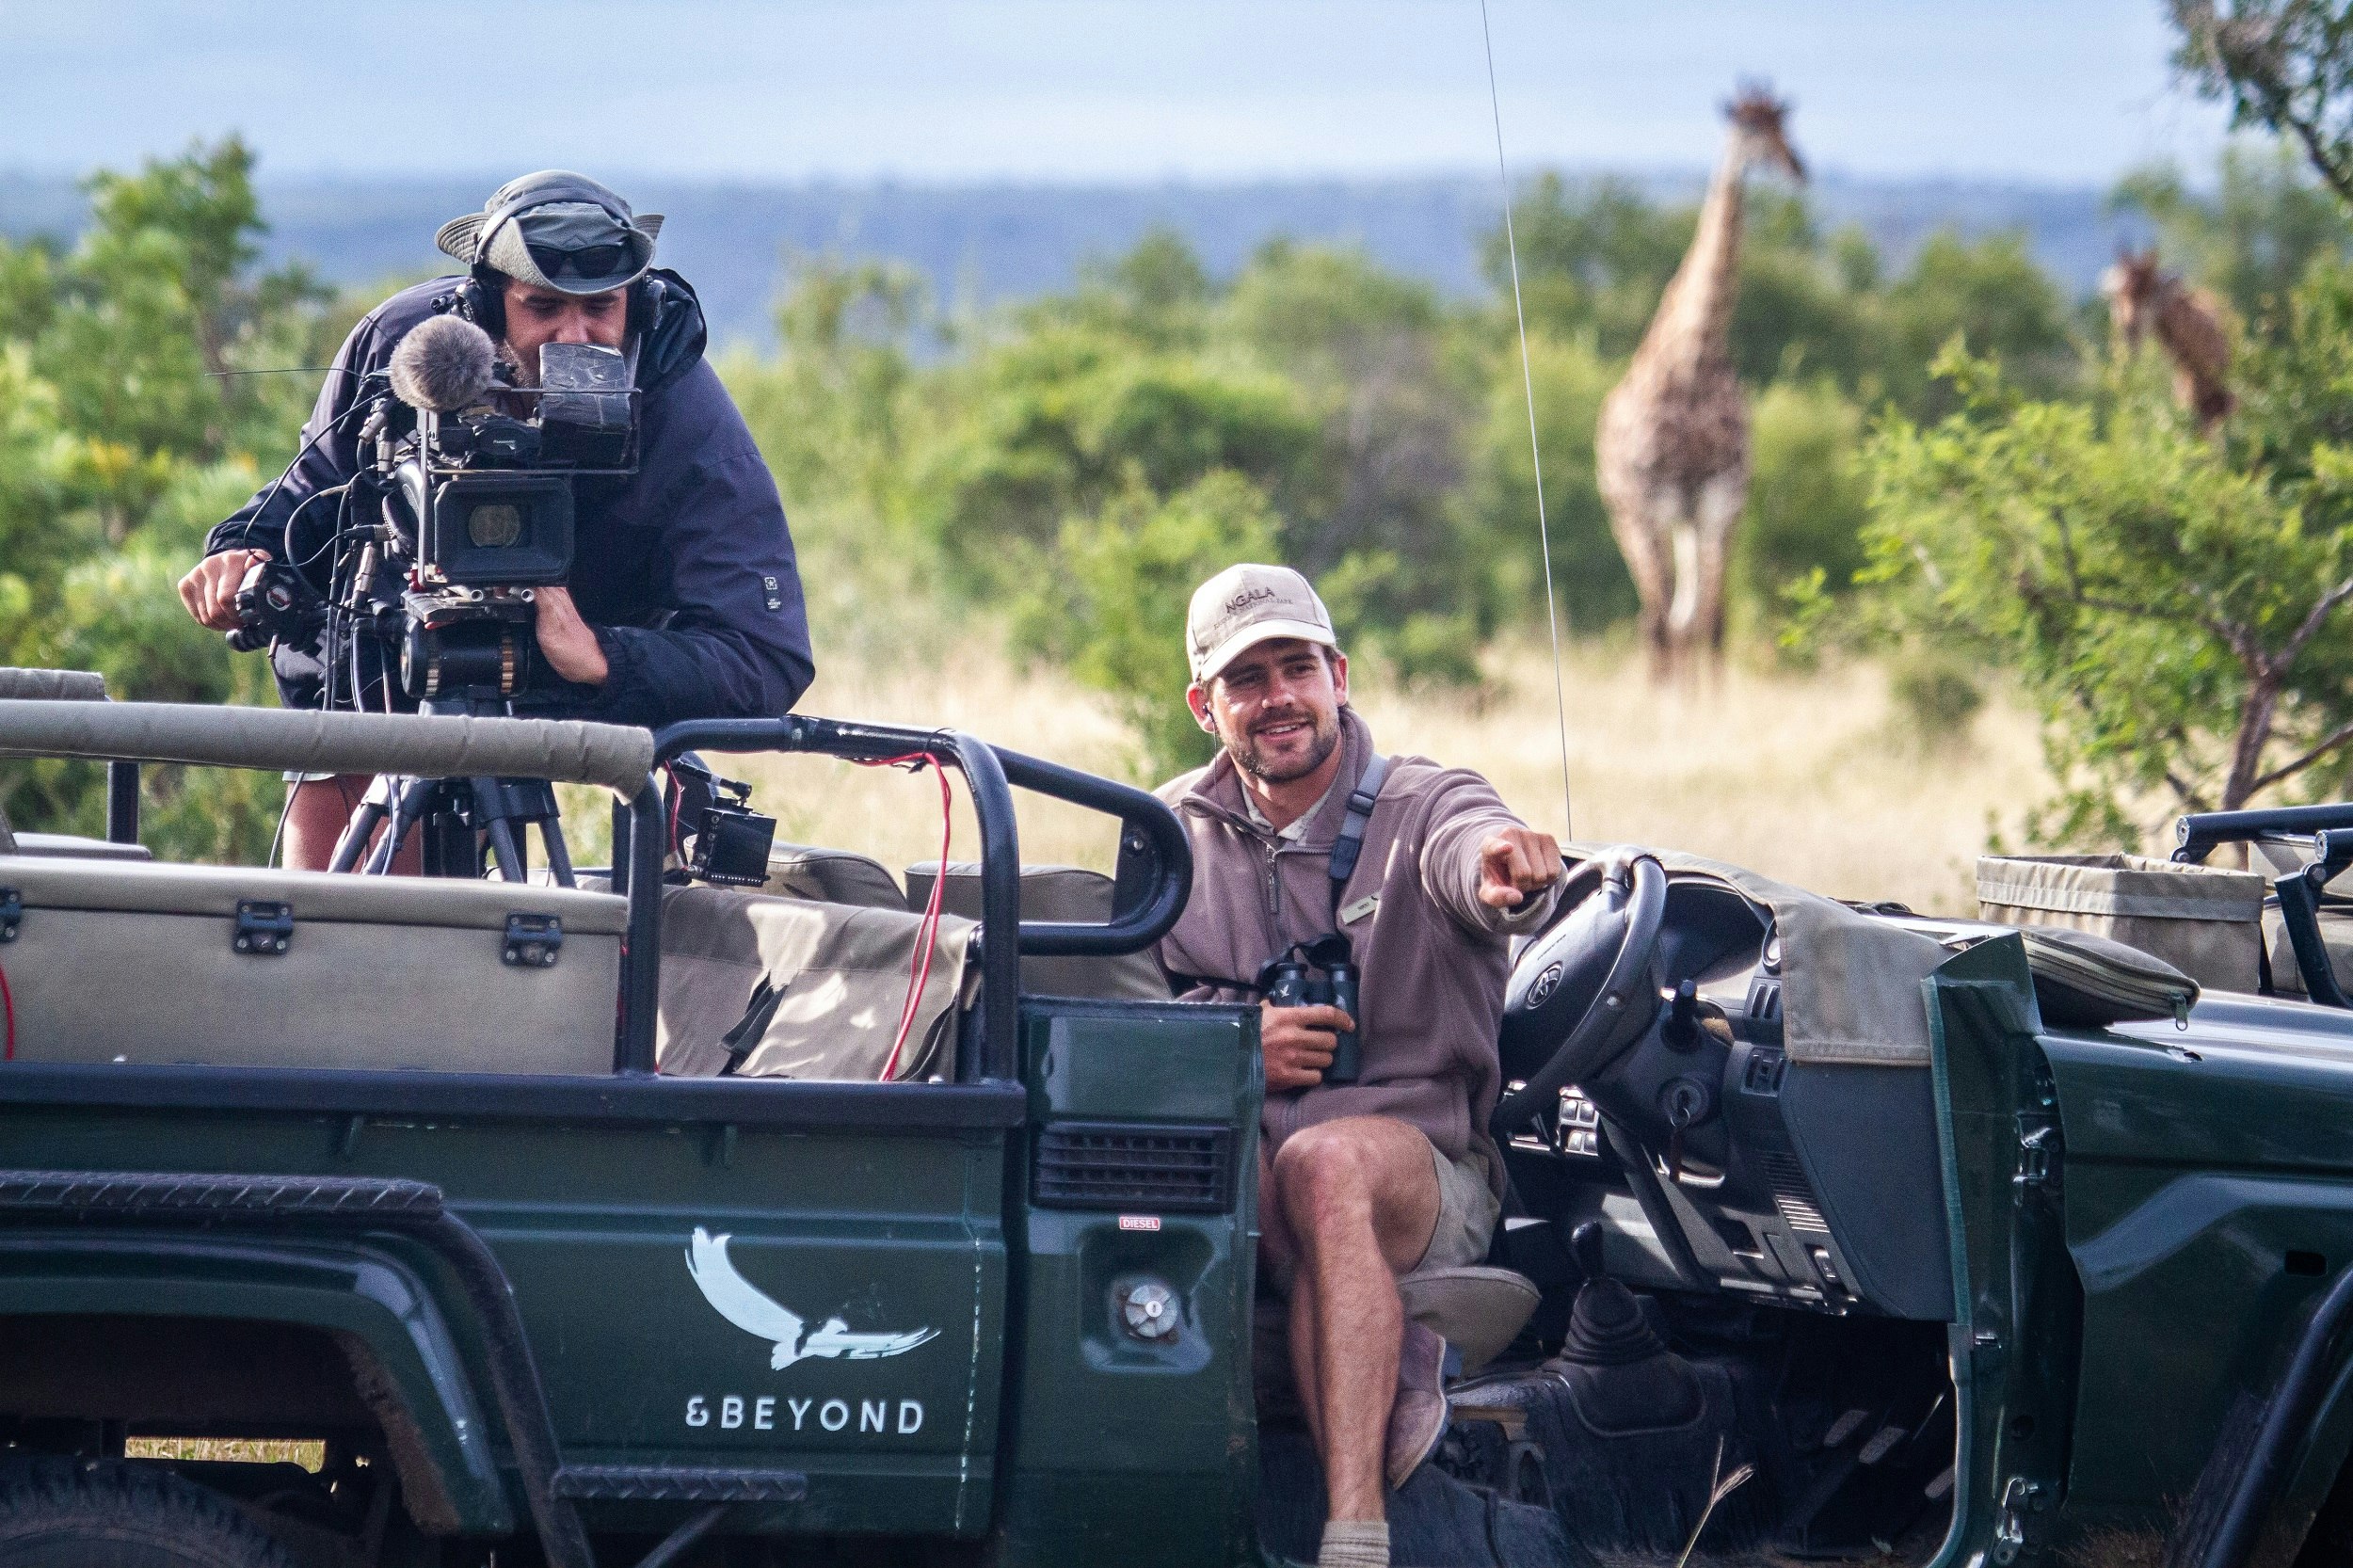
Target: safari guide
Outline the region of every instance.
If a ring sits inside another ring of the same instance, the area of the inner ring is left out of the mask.
[[[1209,765],[1160,790],[1186,824],[1196,866],[1191,902],[1157,956],[1185,1000],[1260,1001],[1265,1082],[1260,1181],[1262,1276],[1288,1299],[1291,1368],[1328,1481],[1330,1512],[1318,1560],[1325,1568],[1388,1563],[1384,1485],[1401,1487],[1435,1448],[1448,1425],[1439,1336],[1403,1318],[1396,1278],[1416,1269],[1481,1262],[1501,1208],[1502,1163],[1485,1128],[1500,1089],[1497,1049],[1511,936],[1537,927],[1552,909],[1562,863],[1555,840],[1520,823],[1481,776],[1413,756],[1383,757],[1349,700],[1348,669],[1326,608],[1304,577],[1287,568],[1241,564],[1209,579],[1190,601],[1191,711],[1223,749]],[[1354,987],[1354,1008],[1301,1000],[1307,969]]]

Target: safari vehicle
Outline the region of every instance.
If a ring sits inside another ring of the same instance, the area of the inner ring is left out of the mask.
[[[20,675],[0,705],[0,755],[104,760],[116,774],[107,841],[0,833],[0,968],[8,998],[0,1144],[0,1568],[74,1563],[259,1568],[800,1561],[1237,1564],[1311,1555],[1322,1496],[1252,1267],[1258,1078],[1255,1012],[1140,997],[1132,965],[1188,894],[1184,837],[1151,796],[955,735],[794,718],[636,732],[553,723],[198,710],[95,701],[67,680]],[[1497,1113],[1514,1193],[1488,1268],[1409,1278],[1407,1302],[1461,1352],[1444,1448],[1391,1501],[1397,1561],[1536,1565],[1728,1557],[1883,1562],[2337,1562],[2348,1550],[2353,1304],[2353,1013],[2306,1000],[2107,984],[2131,964],[2032,933],[1846,906],[1722,865],[1661,853],[1577,854],[1566,913],[1518,954],[1501,1050],[1513,1085]],[[611,790],[621,824],[609,888],[164,865],[137,845],[136,767],[149,762],[566,780]],[[760,892],[677,883],[655,770],[693,750],[928,760],[964,774],[984,844],[952,896],[808,855]],[[1088,884],[1080,919],[1039,919],[1057,874],[1021,868],[1010,788],[1051,793],[1117,819],[1121,874]],[[293,1441],[304,1464],[225,1457]]]

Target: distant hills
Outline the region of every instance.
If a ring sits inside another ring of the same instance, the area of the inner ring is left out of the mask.
[[[765,343],[783,255],[790,251],[895,257],[923,271],[942,298],[987,302],[1032,296],[1068,285],[1086,258],[1118,253],[1156,224],[1182,232],[1215,272],[1230,271],[1269,236],[1358,243],[1385,264],[1458,296],[1478,290],[1477,238],[1497,221],[1497,191],[1493,179],[1428,177],[1369,181],[1096,186],[718,184],[645,178],[622,185],[640,208],[666,214],[662,256],[699,287],[718,340]],[[1859,224],[1898,266],[1935,231],[2024,231],[2035,257],[2072,291],[2089,291],[2122,232],[2095,190],[1937,181],[1872,181],[1831,175],[1816,181],[1809,193],[1825,227]],[[479,179],[264,179],[261,185],[270,261],[299,256],[333,282],[358,284],[442,269],[430,235],[445,218],[477,208],[497,176]],[[0,174],[0,234],[72,233],[85,206],[74,182],[62,177]],[[1695,200],[1702,176],[1670,172],[1628,176],[1658,200]]]

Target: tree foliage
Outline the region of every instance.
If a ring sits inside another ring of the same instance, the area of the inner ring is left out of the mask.
[[[2117,379],[2089,403],[2022,397],[1993,364],[1952,350],[1937,363],[1962,398],[1958,411],[1931,426],[1895,417],[1875,431],[1865,456],[1872,489],[1869,570],[1897,628],[1968,646],[2016,670],[2041,707],[2053,762],[2072,789],[2037,824],[2045,839],[2136,836],[2130,803],[2151,796],[2185,809],[2233,808],[2269,790],[2343,794],[2353,731],[2353,629],[2341,610],[2353,594],[2353,270],[2329,264],[2313,267],[2268,340],[2245,358],[2242,406],[2221,444],[2201,438],[2162,392]]]
[[[251,153],[233,137],[128,173],[102,173],[88,183],[91,220],[76,245],[0,242],[0,662],[98,669],[117,697],[180,701],[266,700],[267,682],[251,660],[232,661],[220,638],[196,626],[182,610],[173,585],[199,552],[204,532],[286,458],[315,386],[308,378],[249,373],[321,361],[328,294],[298,267],[255,275],[255,242],[263,229],[251,184]],[[266,843],[277,807],[275,779],[162,771],[149,794],[152,841],[168,851],[208,857],[258,854]],[[91,765],[16,764],[0,773],[0,807],[24,826],[93,831],[103,814],[100,771]]]

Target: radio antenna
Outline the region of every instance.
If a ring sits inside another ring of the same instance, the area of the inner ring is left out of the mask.
[[[1541,463],[1541,454],[1512,204],[1512,193],[1505,155],[1487,0],[1480,2],[1497,164],[1529,431],[1546,606],[1556,692],[1556,713],[1560,742],[1564,815],[1564,837],[1573,837],[1573,809],[1565,710],[1565,685],[1561,648],[1561,637]]]

